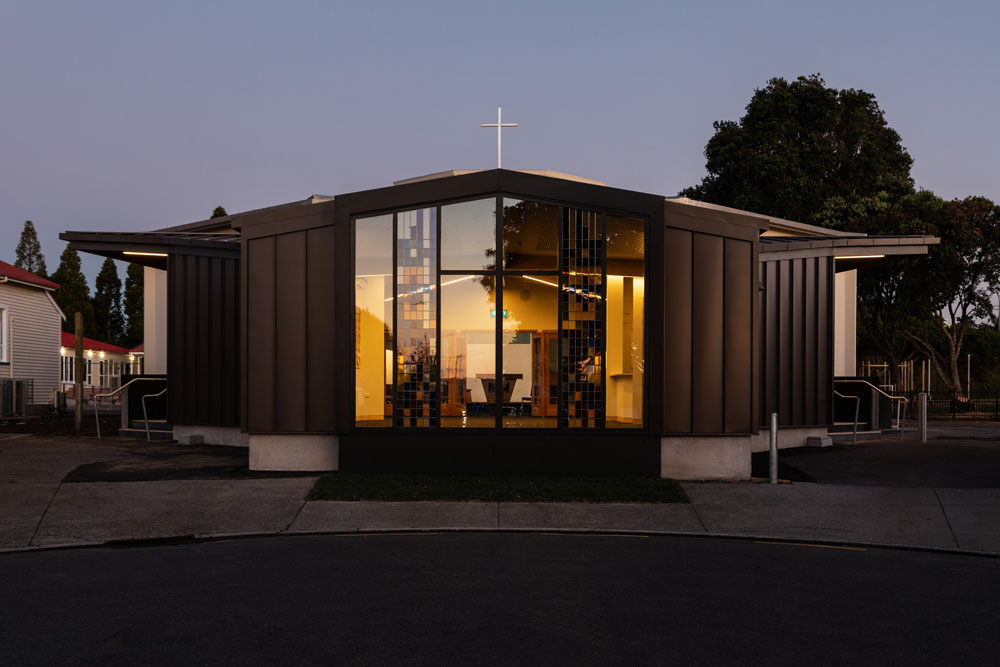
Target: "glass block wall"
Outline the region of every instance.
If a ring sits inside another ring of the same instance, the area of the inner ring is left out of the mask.
[[[559,418],[561,426],[576,427],[603,427],[605,422],[605,407],[603,387],[604,317],[604,239],[602,217],[600,213],[569,208],[564,211],[560,258],[560,312],[562,317],[559,349],[561,382]]]
[[[436,207],[399,212],[397,218],[396,265],[397,297],[396,302],[397,362],[395,426],[437,426],[439,422],[437,392],[438,386],[437,315],[437,230]]]

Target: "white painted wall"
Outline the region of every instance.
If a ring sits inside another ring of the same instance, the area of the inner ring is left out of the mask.
[[[144,267],[144,340],[145,374],[167,374],[167,275],[166,271],[148,267]]]
[[[42,289],[11,282],[0,283],[0,306],[6,310],[7,323],[2,329],[7,338],[8,363],[0,363],[0,378],[34,379],[33,402],[37,404],[49,404],[53,391],[59,387],[59,355],[61,324],[61,315]]]
[[[834,290],[834,376],[853,376],[857,373],[856,352],[857,288],[857,270],[835,273]]]

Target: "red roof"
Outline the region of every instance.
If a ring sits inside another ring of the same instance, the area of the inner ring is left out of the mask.
[[[131,349],[130,352],[137,353],[144,353],[144,343],[139,343],[139,344]]]
[[[26,283],[47,289],[58,289],[59,285],[25,270],[19,268],[0,260],[0,277],[5,277],[11,280]]]
[[[83,344],[85,350],[104,351],[119,354],[126,355],[130,352],[125,348],[84,337]],[[75,348],[75,334],[68,332],[62,332],[61,345],[67,348]]]

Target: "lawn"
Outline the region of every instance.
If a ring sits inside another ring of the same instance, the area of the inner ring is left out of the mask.
[[[511,475],[438,475],[334,472],[322,476],[308,496],[308,500],[447,501],[525,502],[656,503],[688,503],[689,499],[680,484],[673,480],[642,476],[613,477],[609,476],[565,477]]]

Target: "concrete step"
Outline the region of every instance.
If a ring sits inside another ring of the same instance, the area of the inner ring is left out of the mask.
[[[168,423],[164,420],[157,420],[151,419],[149,422],[149,430],[163,430],[168,431],[172,430],[172,424]],[[130,422],[129,429],[138,429],[145,430],[145,421],[140,419],[135,419]]]
[[[853,432],[854,426],[854,422],[834,422],[836,423],[828,428],[828,433],[841,433],[845,432],[849,433]],[[859,433],[863,431],[869,431],[873,430],[868,422],[858,422],[858,429]]]
[[[853,438],[852,431],[845,432],[835,431],[832,428],[827,432],[833,443],[851,443]],[[859,428],[857,435],[857,442],[865,441],[878,440],[882,438],[882,432],[877,430],[862,430]]]
[[[144,428],[120,428],[117,434],[121,437],[125,437],[146,440],[146,432]],[[174,439],[172,430],[154,429],[151,427],[149,434],[150,440],[163,441],[171,441]]]

